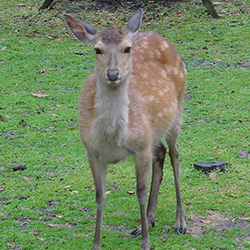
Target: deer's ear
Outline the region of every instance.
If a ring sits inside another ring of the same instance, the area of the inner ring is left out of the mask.
[[[135,35],[139,30],[141,25],[142,19],[142,9],[139,9],[135,15],[130,19],[128,25],[127,24],[127,29],[130,34]]]
[[[64,15],[64,18],[67,24],[70,28],[76,37],[81,41],[86,44],[93,44],[95,36],[97,31],[90,25],[81,21],[79,21],[69,15]]]

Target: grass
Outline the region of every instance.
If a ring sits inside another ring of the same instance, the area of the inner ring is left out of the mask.
[[[0,224],[1,232],[0,249],[90,249],[92,244],[95,220],[95,195],[91,173],[87,161],[86,153],[80,142],[78,132],[78,99],[82,83],[94,67],[94,56],[90,47],[84,45],[73,39],[60,17],[62,12],[66,11],[98,27],[105,27],[117,22],[120,27],[135,11],[125,7],[119,7],[116,12],[109,12],[107,8],[102,11],[88,11],[80,8],[81,3],[63,3],[59,1],[53,10],[37,15],[40,4],[29,1],[23,4],[13,0],[1,2],[0,58],[0,129],[0,173]],[[189,233],[185,235],[174,235],[175,209],[175,202],[173,176],[168,163],[166,164],[158,205],[156,227],[150,229],[151,244],[157,249],[248,249],[250,245],[250,225],[249,220],[250,203],[249,124],[250,120],[249,99],[249,89],[250,69],[242,66],[244,62],[250,62],[249,1],[221,1],[216,7],[221,16],[217,21],[209,17],[199,0],[168,7],[154,4],[143,6],[146,12],[142,29],[153,29],[171,41],[179,51],[187,65],[188,75],[184,109],[184,121],[178,147],[181,154],[182,173],[181,177],[183,202],[186,210]],[[105,211],[102,241],[102,249],[139,249],[141,238],[131,239],[128,232],[138,226],[139,210],[136,196],[127,192],[135,190],[135,176],[132,158],[128,159],[108,168],[107,185],[108,197]],[[218,172],[215,179],[193,169],[194,161],[221,160],[232,164],[224,174]],[[26,165],[27,170],[6,172],[18,165]],[[39,92],[46,93],[46,97],[36,97]]]

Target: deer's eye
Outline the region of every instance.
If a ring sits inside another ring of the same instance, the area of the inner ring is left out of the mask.
[[[124,53],[130,53],[131,51],[131,47],[126,47],[124,51]]]
[[[102,54],[102,52],[99,48],[95,48],[95,53],[98,54]]]

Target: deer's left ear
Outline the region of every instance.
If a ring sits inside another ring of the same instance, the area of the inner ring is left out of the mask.
[[[69,15],[64,15],[64,18],[67,24],[70,28],[76,37],[81,41],[86,44],[93,44],[95,35],[97,31],[90,25],[81,21],[79,21]]]
[[[127,27],[128,32],[133,36],[139,31],[141,25],[142,19],[142,9],[139,9],[135,15],[130,19],[128,24]]]

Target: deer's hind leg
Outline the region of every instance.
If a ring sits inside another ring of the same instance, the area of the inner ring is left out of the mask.
[[[166,149],[163,143],[161,142],[157,144],[154,150],[153,161],[152,178],[151,187],[148,205],[147,210],[147,214],[148,224],[150,224],[154,227],[157,202],[160,185],[162,181],[163,171],[164,160],[165,160]]]
[[[181,195],[180,186],[180,168],[179,153],[176,146],[178,134],[179,134],[180,126],[177,126],[171,130],[167,139],[166,139],[168,144],[169,150],[169,154],[172,167],[173,168],[175,185],[176,197],[177,206],[176,213],[176,232],[178,233],[185,234],[187,229],[185,218],[185,212],[182,205]]]

